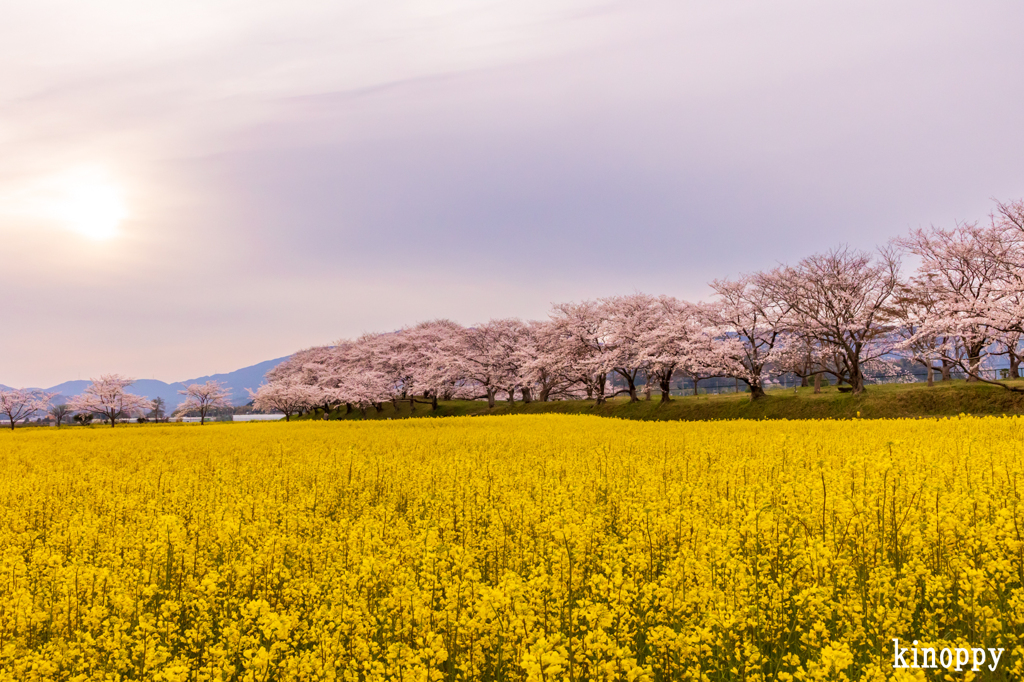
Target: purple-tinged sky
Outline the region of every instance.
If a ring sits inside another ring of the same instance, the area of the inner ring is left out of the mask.
[[[110,372],[172,381],[236,368],[340,338],[446,316],[468,325],[494,316],[544,317],[552,302],[639,291],[705,298],[707,280],[772,266],[843,242],[867,249],[915,226],[985,218],[996,199],[1024,197],[1024,41],[1021,3],[885,2],[589,2],[582,0],[363,2],[81,2],[36,0],[0,5],[0,294],[4,313],[0,347],[0,384],[40,386]]]

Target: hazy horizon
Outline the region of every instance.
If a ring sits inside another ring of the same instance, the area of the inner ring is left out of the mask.
[[[171,5],[54,0],[6,7],[0,33],[0,145],[0,284],[6,297],[0,383],[41,386],[113,372],[167,381],[226,372],[346,337],[444,316],[468,325],[494,317],[544,318],[553,302],[641,291],[702,299],[708,280],[772,266],[844,243],[867,250],[913,227],[985,218],[996,200],[1024,197],[1022,106],[1014,84],[1024,80],[1024,46],[1016,35],[1024,7],[1013,2],[826,5],[809,2],[703,4],[662,2],[398,2],[365,4],[185,1]]]

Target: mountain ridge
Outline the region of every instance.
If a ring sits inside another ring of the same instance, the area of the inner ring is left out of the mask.
[[[129,391],[152,400],[160,396],[165,402],[165,409],[170,413],[184,398],[177,392],[184,390],[191,383],[204,383],[210,380],[220,381],[228,387],[231,392],[231,400],[233,405],[241,405],[249,401],[247,389],[255,390],[263,381],[265,374],[290,356],[265,361],[230,372],[213,374],[171,383],[153,379],[136,379]],[[65,399],[83,392],[90,384],[90,380],[71,380],[43,389],[34,386],[31,390],[42,390],[48,393],[58,393],[54,400]],[[11,387],[0,384],[0,389],[10,389]]]

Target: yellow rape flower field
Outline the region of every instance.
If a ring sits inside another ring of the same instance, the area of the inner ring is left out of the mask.
[[[367,422],[320,422],[15,430],[0,435],[0,680],[749,680],[940,679],[947,671],[893,670],[893,638],[920,641],[920,646],[1002,647],[1006,650],[997,672],[958,673],[955,680],[1024,678],[1024,509],[1019,511],[1024,418],[963,418],[937,420],[660,423],[550,415]]]

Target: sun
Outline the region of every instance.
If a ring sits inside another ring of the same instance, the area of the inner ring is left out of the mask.
[[[103,174],[94,173],[76,173],[64,177],[54,189],[49,200],[50,204],[49,214],[65,228],[94,240],[105,240],[116,236],[119,227],[128,214],[122,191],[116,184]]]
[[[117,188],[111,185],[89,185],[71,188],[58,211],[66,227],[87,237],[99,240],[108,239],[116,235],[119,227],[127,213],[124,202]]]
[[[122,224],[129,214],[123,185],[103,167],[80,167],[44,177],[0,195],[0,221],[62,229],[75,233],[87,239],[97,241],[108,240],[118,235]]]

